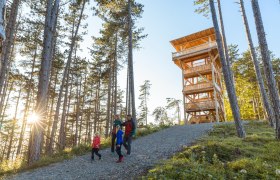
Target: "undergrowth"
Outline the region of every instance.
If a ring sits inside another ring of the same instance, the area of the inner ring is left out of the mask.
[[[234,124],[224,124],[215,126],[213,131],[207,136],[198,141],[196,145],[185,148],[183,151],[173,156],[171,159],[163,161],[149,171],[147,175],[142,177],[142,179],[225,179],[280,179],[280,142],[275,139],[275,133],[273,128],[269,127],[268,123],[264,122],[251,122],[245,125],[247,136],[243,139],[237,137]]]

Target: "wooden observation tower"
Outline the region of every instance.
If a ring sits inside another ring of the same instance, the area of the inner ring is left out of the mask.
[[[182,70],[183,97],[184,105],[184,117],[185,123],[192,123],[217,122],[224,121],[225,119],[224,111],[223,94],[221,79],[221,66],[216,41],[214,28],[210,28],[178,39],[172,40],[171,43],[176,50],[176,52],[172,53],[173,62]]]

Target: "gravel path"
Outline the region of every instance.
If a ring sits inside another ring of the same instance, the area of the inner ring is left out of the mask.
[[[112,155],[109,148],[99,151],[102,155],[102,160],[95,160],[92,164],[90,160],[90,154],[82,156],[76,157],[70,160],[66,160],[62,162],[53,164],[48,166],[25,172],[9,177],[9,179],[24,180],[50,180],[57,179],[61,180],[84,179],[134,179],[163,159],[165,159],[182,149],[182,146],[189,145],[212,129],[213,124],[197,124],[199,125],[176,126],[160,131],[133,141],[131,155],[126,155],[124,158],[124,162],[120,163],[116,163],[117,155]],[[122,147],[123,153],[125,149]]]

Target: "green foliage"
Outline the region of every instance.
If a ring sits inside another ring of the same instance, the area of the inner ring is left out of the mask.
[[[194,0],[193,3],[194,1],[194,5],[199,6],[195,9],[195,13],[201,14],[206,17],[208,17],[208,16],[210,12],[208,0]]]
[[[179,122],[181,121],[180,112],[180,105],[182,102],[182,100],[178,100],[173,98],[166,98],[167,102],[166,110],[167,109],[175,109],[175,110],[174,114],[177,115],[178,121]]]
[[[139,116],[137,119],[138,119],[138,123],[139,123],[143,124],[147,122],[147,118],[148,114],[149,111],[147,106],[147,102],[149,99],[150,94],[150,90],[152,83],[151,85],[150,80],[145,80],[143,85],[140,86],[140,93],[139,97],[140,103],[139,107],[140,111]]]
[[[236,132],[234,124],[226,124],[215,126],[213,131],[209,133],[209,136],[203,138],[195,145],[188,147],[170,159],[162,162],[149,171],[147,175],[141,179],[275,179],[279,178],[278,172],[280,168],[280,156],[279,158],[280,149],[279,142],[274,137],[273,129],[270,128],[266,122],[251,122],[245,125],[247,136],[245,139],[241,139],[236,136]]]
[[[146,135],[154,133],[167,128],[171,126],[169,125],[162,125],[158,126],[148,125],[150,126],[146,126],[142,128],[137,128],[137,131],[136,135],[137,137],[141,137]]]
[[[229,51],[231,62],[232,69],[234,77],[236,92],[238,100],[238,104],[240,109],[241,117],[243,119],[249,120],[256,119],[262,119],[264,116],[264,110],[262,106],[260,93],[257,80],[255,73],[254,65],[249,51],[244,52],[240,56],[238,53],[238,47],[235,45],[229,45]],[[230,106],[228,99],[225,99],[225,109],[228,121],[233,119]]]
[[[171,124],[170,119],[168,117],[167,113],[166,108],[162,107],[158,107],[153,111],[152,115],[155,117],[155,121],[162,125],[167,124]]]
[[[240,109],[241,117],[243,119],[249,120],[256,119],[263,119],[265,113],[262,104],[262,102],[257,80],[256,76],[253,62],[251,58],[250,50],[244,52],[240,55],[238,51],[238,45],[230,45],[229,50],[230,60],[234,77],[236,92]],[[275,78],[279,80],[280,74],[279,68],[280,64],[280,58],[275,58],[272,54],[272,61]],[[233,119],[229,102],[227,97],[224,102],[225,102],[226,119],[231,120]],[[260,63],[260,67],[263,69],[261,62]]]

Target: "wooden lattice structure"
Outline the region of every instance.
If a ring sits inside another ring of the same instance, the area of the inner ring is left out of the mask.
[[[225,121],[222,84],[221,77],[221,66],[216,41],[214,28],[210,28],[178,39],[172,40],[171,43],[176,50],[176,52],[172,53],[173,62],[182,70],[183,97],[184,107],[184,117],[185,123],[193,123],[216,122]]]

